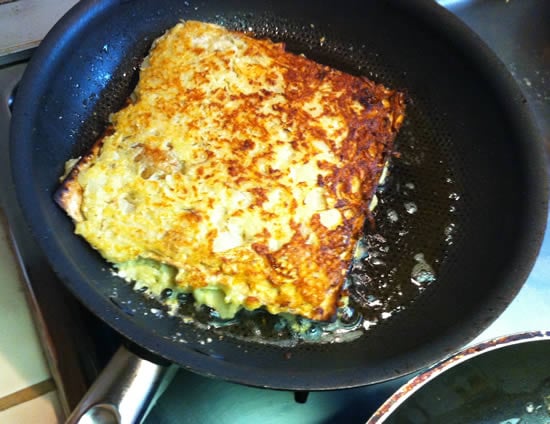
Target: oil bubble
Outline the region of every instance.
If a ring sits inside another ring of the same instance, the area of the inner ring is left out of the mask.
[[[416,213],[418,209],[417,205],[413,202],[408,202],[404,204],[405,209],[407,213],[412,214]]]
[[[161,309],[155,308],[150,308],[150,312],[155,316],[159,318],[161,318],[163,315],[163,311]]]
[[[423,288],[436,280],[435,273],[432,267],[427,263],[425,259],[424,254],[420,253],[414,256],[415,261],[417,262],[413,267],[411,274],[411,283],[419,287]]]
[[[391,209],[387,212],[387,216],[390,222],[394,223],[398,221],[399,219],[399,217],[396,211],[392,209]]]
[[[450,223],[446,228],[445,226],[444,233],[447,237],[448,236],[454,233],[456,226],[454,223]]]
[[[371,265],[376,266],[385,266],[386,264],[382,259],[374,257],[375,258],[370,259],[370,261]]]
[[[535,410],[535,406],[533,402],[528,402],[525,406],[525,411],[530,414],[534,412]]]
[[[455,234],[456,226],[454,223],[450,223],[449,225],[445,227],[444,232],[445,238],[445,242],[449,245],[453,244],[454,234]]]
[[[376,325],[377,323],[377,321],[364,320],[362,325],[365,330],[367,330],[372,327]]]
[[[368,295],[367,298],[367,303],[369,307],[383,306],[381,300],[371,295]]]

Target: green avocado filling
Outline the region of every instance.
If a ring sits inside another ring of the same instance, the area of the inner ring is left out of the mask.
[[[163,264],[155,260],[139,258],[140,259],[131,260],[126,262],[115,264],[120,276],[128,280],[135,281],[135,289],[137,290],[147,286],[151,293],[158,297],[166,288],[174,289],[176,287],[175,280],[177,269],[169,265]]]
[[[203,304],[215,309],[222,319],[229,319],[234,317],[237,312],[241,309],[242,305],[234,303],[228,303],[225,299],[225,294],[222,289],[215,287],[206,287],[193,290],[193,295],[197,304]]]
[[[224,290],[218,287],[206,287],[193,290],[185,290],[178,287],[175,279],[178,272],[177,268],[170,265],[164,264],[152,259],[139,258],[114,265],[118,271],[118,275],[126,280],[135,282],[134,289],[137,290],[147,288],[152,296],[159,299],[170,307],[177,307],[177,293],[192,293],[197,307],[201,305],[205,305],[214,309],[222,319],[231,319],[241,309],[242,305],[235,303],[229,303],[225,301],[226,296]],[[170,289],[175,295],[168,298],[164,298],[163,293],[166,289]]]

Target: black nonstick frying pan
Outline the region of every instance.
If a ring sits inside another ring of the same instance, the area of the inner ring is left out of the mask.
[[[433,1],[252,1],[109,0],[81,2],[56,25],[33,56],[18,90],[11,131],[11,156],[17,195],[29,226],[61,280],[89,309],[145,352],[196,372],[254,386],[299,390],[325,390],[371,384],[413,372],[457,350],[486,328],[512,299],[528,275],[539,248],[545,226],[547,202],[546,175],[542,143],[531,121],[526,102],[502,64],[474,34]],[[258,338],[244,328],[234,332],[186,324],[176,317],[170,317],[112,273],[108,265],[83,240],[73,234],[73,225],[52,199],[66,160],[84,153],[107,124],[108,114],[121,107],[135,84],[140,64],[153,39],[183,18],[213,22],[287,43],[288,49],[349,72],[362,75],[408,93],[407,119],[397,141],[401,157],[395,159],[375,217],[376,227],[367,229],[376,255],[357,269],[352,293],[359,303],[368,305],[365,321],[379,321],[357,337],[330,343],[292,342]],[[427,264],[433,277],[411,303],[404,298],[420,291],[413,272],[418,263]]]

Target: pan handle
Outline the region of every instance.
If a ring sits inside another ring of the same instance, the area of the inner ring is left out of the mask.
[[[159,364],[152,362],[133,353],[122,345],[68,418],[65,424],[129,424],[140,423],[144,420],[151,408],[175,375],[177,367],[173,365]]]

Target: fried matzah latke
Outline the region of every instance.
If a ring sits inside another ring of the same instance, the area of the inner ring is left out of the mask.
[[[223,292],[225,302],[253,309],[264,307],[273,314],[285,312],[317,320],[328,320],[335,312],[341,288],[378,181],[404,117],[404,96],[364,78],[347,74],[285,51],[283,44],[258,39],[211,24],[189,21],[177,25],[156,41],[142,67],[139,81],[128,105],[111,116],[111,127],[69,174],[55,198],[76,223],[75,232],[85,238],[108,261],[117,265],[138,259],[150,259],[176,268],[175,285],[186,292],[209,287]]]

